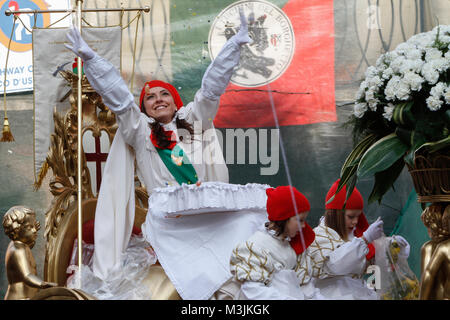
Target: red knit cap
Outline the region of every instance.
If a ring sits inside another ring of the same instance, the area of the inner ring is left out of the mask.
[[[293,194],[298,214],[309,211],[310,209],[310,204],[307,198],[300,192],[294,187],[288,186],[280,186],[276,188],[270,188],[266,189],[267,199],[267,205],[268,219],[272,221],[279,221],[288,219],[296,214],[293,200],[291,195]]]
[[[288,186],[278,186],[280,187],[266,189],[267,199],[267,205],[268,219],[272,221],[279,221],[289,219],[296,214],[292,195],[293,195],[297,209],[297,214],[310,211],[310,203],[306,197],[294,187]],[[300,254],[315,240],[315,234],[311,227],[305,222],[305,226],[301,230],[303,237],[303,241],[302,241],[299,233],[290,241],[291,248],[292,247],[298,256]]]
[[[337,190],[340,179],[338,179],[332,186],[326,195],[325,206],[326,209],[335,209],[339,210],[343,209],[346,196],[346,185],[340,191],[335,197],[332,202],[327,204],[328,200],[330,200]],[[346,204],[345,209],[358,209],[362,210],[364,206],[364,202],[362,196],[355,186],[353,191]]]
[[[174,86],[170,84],[163,81],[157,80],[152,80],[145,83],[141,91],[139,103],[139,106],[142,112],[143,112],[142,108],[143,106],[142,102],[145,95],[146,90],[145,89],[148,84],[149,89],[150,88],[157,87],[161,87],[167,89],[171,94],[177,107],[177,109],[180,109],[183,105],[182,99],[181,98],[178,92]]]
[[[363,210],[364,206],[364,201],[362,196],[360,192],[355,187],[346,204],[345,209],[356,209]],[[325,205],[325,209],[335,209],[339,210],[343,209],[346,196],[346,187],[345,185],[335,197],[331,203]],[[357,237],[361,237],[363,233],[368,227],[369,225],[364,213],[361,213],[354,231],[354,235]],[[336,193],[337,189],[340,179],[338,179],[332,186],[328,192],[326,196],[325,204]]]

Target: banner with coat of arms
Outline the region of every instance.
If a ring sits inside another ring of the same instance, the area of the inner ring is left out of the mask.
[[[197,1],[181,0],[172,0],[171,5],[171,47],[173,76],[176,87],[181,90],[182,98],[187,101],[191,101],[195,92],[200,86],[201,78],[211,59],[215,58],[225,42],[239,30],[239,7],[243,8],[248,21],[249,35],[254,41],[242,47],[240,62],[225,93],[221,96],[220,107],[214,122],[216,127],[227,128],[275,127],[274,109],[280,126],[297,125],[336,121],[334,58],[334,21],[333,0],[239,0],[210,0],[200,5]]]
[[[7,93],[31,91],[33,87],[32,43],[32,30],[34,27],[39,28],[45,28],[54,23],[54,27],[67,27],[70,23],[70,19],[64,19],[57,23],[66,13],[39,14],[25,13],[18,14],[15,24],[13,15],[8,16],[4,15],[6,10],[16,11],[17,10],[27,10],[25,11],[58,9],[67,10],[71,9],[70,0],[0,0],[0,91],[3,95],[5,85]],[[8,49],[9,44],[10,50],[7,68],[5,71],[5,66]],[[6,82],[4,78],[6,72]]]

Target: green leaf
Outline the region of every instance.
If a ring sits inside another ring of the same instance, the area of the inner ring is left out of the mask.
[[[368,149],[363,156],[358,166],[357,173],[358,177],[361,178],[373,175],[378,172],[385,170],[394,164],[399,158],[403,156],[409,147],[405,144],[393,133],[386,136],[379,140]]]
[[[408,153],[405,155],[404,160],[406,163],[412,167],[414,166],[414,158],[416,150],[420,148],[422,145],[426,143],[426,139],[425,138],[421,133],[417,132],[413,132],[411,139],[413,141],[411,142],[412,146]]]
[[[347,157],[341,169],[340,180],[336,193],[327,201],[327,204],[332,202],[334,200],[335,196],[347,183],[354,176],[356,180],[356,173],[358,166],[357,166],[362,156],[371,145],[376,141],[377,137],[375,134],[369,134],[357,144],[351,152]]]
[[[351,152],[347,157],[341,169],[341,179],[344,172],[347,167],[351,167],[358,163],[362,156],[371,145],[376,142],[377,138],[375,134],[369,134],[356,145]]]
[[[438,141],[426,143],[425,143],[419,147],[421,148],[416,149],[415,152],[421,152],[426,151],[430,153],[433,153],[450,146],[450,136],[447,136],[447,137]]]
[[[401,173],[405,165],[405,164],[402,158],[400,158],[390,167],[383,171],[375,173],[375,183],[371,193],[368,200],[368,204],[372,204],[370,203],[377,201],[381,204],[381,200],[385,193],[391,188],[398,177]]]
[[[355,174],[357,170],[357,166],[353,166],[351,167],[347,167],[342,175],[341,175],[336,192],[335,193],[326,203],[326,204],[331,203],[334,199],[336,194],[338,194],[341,190],[347,183],[351,179],[354,177],[356,178],[356,176]]]
[[[347,201],[351,195],[355,187],[357,179],[357,176],[355,175],[353,175],[350,179],[346,185],[346,198],[344,204],[343,209],[345,209]]]
[[[399,127],[396,128],[395,133],[398,138],[405,144],[409,146],[413,145],[412,144],[412,139],[414,132],[414,131],[407,129],[404,128],[399,126]]]
[[[414,104],[413,100],[409,102],[405,102],[397,104],[394,109],[392,119],[396,124],[406,127],[410,128],[414,128],[416,121],[415,117],[414,117],[412,109],[414,105]]]

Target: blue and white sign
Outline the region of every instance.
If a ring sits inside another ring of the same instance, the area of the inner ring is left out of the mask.
[[[66,13],[43,14],[21,13],[18,16],[14,24],[14,15],[6,16],[5,11],[9,9],[13,11],[18,10],[30,11],[37,10],[48,10],[57,9],[68,10],[72,8],[69,0],[0,0],[0,94],[3,94],[6,86],[6,93],[33,91],[32,39],[32,34],[33,28],[45,28],[65,16]],[[54,27],[65,27],[71,24],[71,16],[51,26]],[[9,55],[6,67],[6,60],[8,53],[9,46]]]

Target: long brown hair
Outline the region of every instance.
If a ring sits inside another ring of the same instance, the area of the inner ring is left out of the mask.
[[[159,146],[163,148],[167,148],[171,143],[170,139],[164,133],[164,129],[158,121],[156,121],[150,125],[150,126]],[[185,139],[192,142],[192,138],[194,134],[194,130],[191,124],[184,119],[176,118],[176,125],[178,129],[183,129],[187,130],[190,134],[190,139]],[[143,105],[143,100],[141,104],[141,109],[143,113],[149,116],[146,111]],[[180,141],[184,141],[184,136],[180,136]]]
[[[345,222],[345,210],[341,209],[340,210],[336,209],[326,209],[324,214],[325,220],[325,225],[330,228],[336,231],[343,240],[346,241],[348,240],[348,233]]]
[[[162,125],[158,122],[156,121],[150,125],[153,133],[157,141],[158,145],[164,148],[168,147],[171,143],[168,136],[164,134],[164,130]],[[192,143],[192,137],[194,133],[194,130],[191,124],[184,119],[181,119],[177,118],[176,121],[176,125],[178,129],[183,129],[187,130],[190,134],[190,139],[185,139],[191,143]],[[180,141],[183,141],[185,137],[184,136],[180,136]]]

